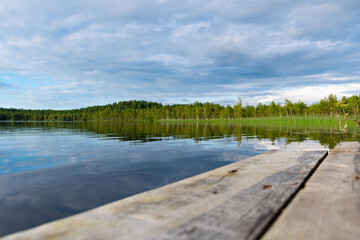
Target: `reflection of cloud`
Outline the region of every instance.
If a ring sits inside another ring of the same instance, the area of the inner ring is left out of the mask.
[[[295,142],[293,142],[289,144],[283,146],[283,150],[296,151],[306,151],[325,150],[330,150],[326,148],[323,147],[318,141],[314,141],[308,140],[309,141],[299,142],[301,143]]]
[[[15,93],[8,93],[0,95],[0,101],[9,102],[14,106],[45,108],[49,107],[62,108],[79,107],[91,104],[104,104],[119,100],[136,99],[152,100],[173,103],[183,99],[221,102],[225,99],[233,99],[234,104],[239,94],[245,102],[254,103],[274,100],[282,102],[288,90],[314,86],[319,91],[335,91],[339,85],[342,89],[338,94],[358,93],[351,86],[359,81],[359,30],[358,26],[360,3],[351,0],[322,2],[310,0],[304,1],[290,1],[280,4],[276,1],[227,1],[211,0],[189,1],[142,0],[126,1],[121,0],[87,1],[81,0],[73,2],[36,0],[21,0],[17,1],[3,0],[0,9],[0,68],[1,78],[23,86]],[[290,94],[296,100],[303,96],[294,91]],[[14,73],[26,77],[7,76]],[[0,81],[0,88],[5,88],[4,83]]]
[[[257,143],[255,145],[255,149],[267,150],[269,151],[274,150],[278,150],[280,149],[280,145],[277,144],[270,141],[257,141]]]
[[[284,139],[279,140],[281,141],[273,141],[275,142],[269,141],[256,141],[254,145],[255,150],[256,149],[265,150],[272,151],[270,150],[295,151],[305,151],[320,150],[324,150],[324,146],[323,146],[317,141],[308,140],[301,142],[293,142],[286,144],[285,143]]]

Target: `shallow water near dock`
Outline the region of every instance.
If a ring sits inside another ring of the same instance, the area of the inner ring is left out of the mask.
[[[0,236],[5,235],[77,213],[148,190],[168,184],[252,156],[271,150],[298,151],[332,149],[342,140],[359,140],[359,133],[351,130],[346,139],[339,134],[333,134],[330,127],[280,125],[276,126],[263,126],[230,122],[211,123],[205,122],[161,122],[0,122]]]

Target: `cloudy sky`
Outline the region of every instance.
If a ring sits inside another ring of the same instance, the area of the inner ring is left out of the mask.
[[[123,100],[150,100],[165,103],[187,103],[197,101],[208,101],[224,104],[234,104],[240,96],[244,103],[254,104],[271,101],[282,102],[287,98],[296,101],[300,98],[309,104],[331,93],[341,96],[360,93],[360,1],[356,0],[301,0],[159,0],[59,0],[0,0],[0,107],[65,109],[112,103]]]

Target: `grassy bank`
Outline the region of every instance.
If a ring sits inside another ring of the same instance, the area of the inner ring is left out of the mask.
[[[337,118],[333,117],[309,116],[311,117],[299,116],[295,116],[291,117],[287,117],[255,118],[230,119],[211,119],[207,120],[203,119],[199,120],[194,119],[184,120],[175,119],[161,120],[157,120],[163,122],[198,122],[221,123],[237,123],[248,126],[253,126],[276,127],[283,127],[308,128],[329,131],[334,131],[339,132],[340,130],[339,122]],[[354,120],[354,117],[350,116],[345,121],[341,121],[341,126],[343,129],[346,124],[348,131],[357,132],[359,128]]]
[[[157,121],[185,122],[221,122],[254,123],[269,123],[280,124],[284,123],[303,124],[321,124],[332,125],[340,123],[337,118],[333,117],[309,116],[311,117],[299,116],[294,116],[290,117],[269,117],[247,118],[243,118],[239,119],[229,118],[224,119],[220,118],[214,119],[161,119]],[[357,126],[353,116],[349,116],[346,121],[342,121],[342,123],[346,123],[350,126]]]

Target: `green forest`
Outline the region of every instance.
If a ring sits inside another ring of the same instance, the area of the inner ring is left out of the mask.
[[[348,115],[356,122],[360,124],[359,116],[360,96],[355,95],[338,99],[336,95],[331,94],[318,102],[308,105],[301,101],[295,102],[286,99],[284,104],[272,102],[268,104],[264,104],[260,103],[256,106],[248,105],[243,105],[241,99],[233,106],[227,105],[226,107],[221,105],[208,102],[204,103],[196,102],[192,104],[184,104],[164,105],[160,103],[144,101],[123,101],[111,104],[100,106],[93,106],[79,109],[67,110],[32,110],[8,108],[0,108],[0,120],[5,121],[92,121],[115,120],[160,120],[167,119],[190,120],[228,119],[263,118],[278,118],[301,117],[345,117]]]

